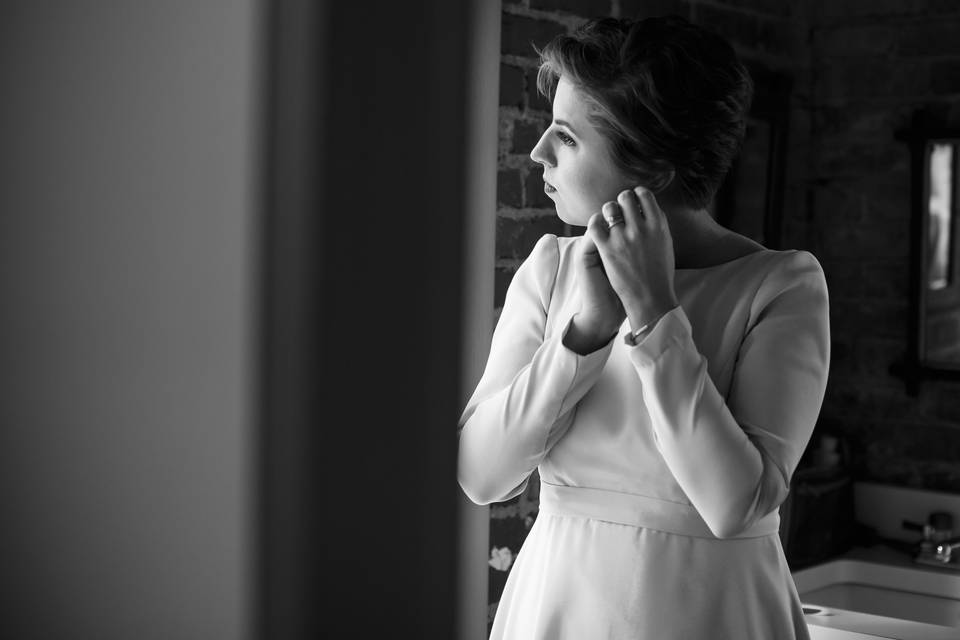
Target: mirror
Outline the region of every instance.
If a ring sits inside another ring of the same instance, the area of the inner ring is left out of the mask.
[[[920,339],[922,361],[932,366],[950,369],[960,369],[960,281],[957,277],[957,160],[960,143],[959,139],[931,139],[926,143],[923,211],[924,223],[926,227],[923,266],[922,324]]]
[[[935,127],[926,113],[915,114],[912,127],[899,136],[911,146],[912,194],[911,311],[909,331],[909,351],[905,368],[900,372],[905,379],[909,393],[916,396],[921,379],[935,378],[960,378],[960,244],[958,219],[960,206],[960,129],[952,130]]]

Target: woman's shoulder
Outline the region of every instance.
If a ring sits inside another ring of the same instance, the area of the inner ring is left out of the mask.
[[[705,293],[709,291],[730,296],[749,306],[753,317],[759,317],[768,306],[778,300],[791,300],[809,302],[812,308],[827,297],[827,285],[823,270],[818,260],[811,252],[800,249],[788,249],[778,250],[761,247],[756,250],[744,253],[723,263],[701,269],[677,269],[677,280],[680,287],[691,288]]]
[[[751,308],[751,324],[774,313],[784,313],[797,318],[809,316],[814,317],[825,316],[829,298],[825,275],[817,258],[809,251],[796,249],[778,250],[767,249],[756,256],[758,263],[754,273],[754,281]]]
[[[559,238],[553,234],[548,233],[543,235],[538,239],[525,262],[529,266],[534,268],[539,272],[547,273],[556,271],[561,252],[560,247]]]
[[[806,250],[800,249],[772,250],[766,248],[764,257],[766,261],[765,279],[777,281],[783,284],[787,284],[800,278],[822,283],[825,287],[825,278],[823,269],[819,261],[814,254]]]
[[[582,236],[552,236],[557,240],[559,252],[563,255],[568,255],[570,251],[574,248]],[[546,235],[552,235],[551,233]]]
[[[555,274],[563,272],[574,253],[581,236],[558,236],[551,233],[546,233],[538,240],[531,255],[538,254],[537,261],[545,266]]]
[[[533,249],[528,260],[531,264],[532,270],[538,274],[538,280],[541,296],[545,303],[545,308],[549,308],[549,301],[555,298],[562,305],[567,298],[575,282],[575,262],[574,257],[580,236],[566,237],[548,233],[540,237]]]
[[[748,287],[755,290],[755,297],[766,298],[773,297],[788,289],[799,287],[826,291],[826,281],[823,269],[817,258],[810,251],[799,249],[791,249],[777,250],[765,248],[744,255],[727,264],[731,267],[727,273],[727,277],[745,284],[752,282]]]
[[[556,280],[560,263],[559,240],[554,234],[544,234],[536,242],[528,255],[520,264],[510,283],[510,288],[526,289],[538,296],[545,308],[549,303]]]
[[[708,269],[734,267],[733,271],[750,271],[762,276],[781,274],[785,275],[805,271],[823,273],[821,265],[814,255],[808,251],[800,249],[771,249],[750,238],[730,232],[728,245],[713,264],[704,268]]]

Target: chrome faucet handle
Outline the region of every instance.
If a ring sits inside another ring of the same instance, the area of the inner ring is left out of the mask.
[[[940,542],[935,549],[935,556],[937,560],[946,563],[951,562],[955,552],[960,550],[960,537],[956,537]]]

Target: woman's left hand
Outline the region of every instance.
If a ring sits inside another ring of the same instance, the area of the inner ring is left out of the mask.
[[[593,215],[588,222],[587,232],[598,249],[610,284],[620,298],[634,331],[678,304],[674,288],[675,264],[673,242],[667,221],[652,192],[642,187],[620,192],[616,202],[606,202],[599,213]],[[609,229],[606,220],[622,217],[624,222]]]

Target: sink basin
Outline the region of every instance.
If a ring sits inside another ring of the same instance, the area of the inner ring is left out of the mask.
[[[960,573],[948,569],[892,565],[853,559],[839,559],[795,572],[793,576],[809,625],[840,629],[886,638],[921,639],[960,639]]]

